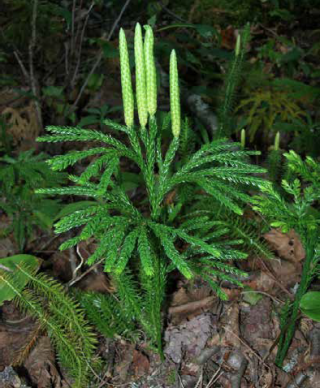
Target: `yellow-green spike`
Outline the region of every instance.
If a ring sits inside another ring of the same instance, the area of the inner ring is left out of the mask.
[[[154,38],[152,28],[148,25],[144,26],[146,31],[144,43],[144,53],[145,61],[146,79],[147,101],[148,111],[151,116],[155,114],[157,110],[157,85],[156,70],[153,51],[154,45]]]
[[[172,131],[174,138],[178,138],[180,133],[181,123],[180,101],[179,84],[177,64],[177,59],[176,55],[175,50],[172,50],[170,57],[170,109],[171,113]]]
[[[135,29],[134,46],[135,59],[136,73],[136,93],[138,113],[140,125],[144,128],[146,126],[148,117],[147,108],[146,80],[145,65],[143,44],[142,31],[141,27],[138,22]]]
[[[128,51],[126,37],[124,32],[122,28],[120,29],[119,38],[120,64],[121,70],[121,78],[122,94],[124,113],[124,119],[127,126],[129,127],[133,126],[134,122],[134,101],[132,87],[131,76]]]
[[[245,129],[242,129],[241,132],[241,148],[244,149],[245,149],[246,141],[246,133]]]
[[[280,146],[280,132],[278,131],[275,137],[274,148],[275,151],[278,151]]]
[[[235,55],[238,56],[239,56],[241,47],[241,36],[242,35],[238,34],[236,42],[235,51]]]

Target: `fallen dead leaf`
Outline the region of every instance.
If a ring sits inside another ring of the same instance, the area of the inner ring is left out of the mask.
[[[31,335],[37,327],[37,323],[31,318],[22,314],[12,302],[6,302],[2,307],[2,321],[0,324],[0,369],[13,364],[19,357],[21,351],[24,351],[29,342]]]
[[[189,320],[209,310],[212,310],[217,303],[217,297],[210,295],[211,291],[208,287],[204,286],[200,288],[189,290],[184,287],[179,288],[173,295],[172,299],[171,304],[168,311],[170,316],[171,323],[175,325],[179,324],[184,321]]]
[[[264,234],[264,238],[266,239],[273,249],[277,251],[278,255],[282,258],[288,260],[292,262],[299,262],[303,260],[305,256],[305,252],[300,239],[294,230],[289,230],[291,231],[287,233],[283,233],[277,229],[271,229],[268,233]]]
[[[224,346],[229,347],[229,346],[238,348],[240,346],[240,342],[239,338],[240,334],[239,323],[239,307],[238,303],[233,303],[227,307],[226,313],[221,319],[222,325],[224,329],[224,335],[222,339],[221,345]]]
[[[134,348],[133,354],[132,365],[136,379],[146,375],[149,372],[150,364],[149,360],[147,356],[141,352],[135,349]]]
[[[39,388],[48,388],[46,387],[61,388],[67,385],[62,382],[59,372],[56,367],[55,362],[55,354],[50,342],[49,338],[46,336],[42,336],[38,341],[36,345],[32,350],[24,363],[24,366],[28,372],[30,378],[33,384],[34,384]]]
[[[270,346],[265,346],[265,344],[262,340],[272,340],[272,332],[273,330],[271,317],[272,309],[272,301],[268,298],[264,297],[255,305],[243,305],[241,308],[241,334],[247,343],[253,348],[257,351],[263,356],[266,352]]]
[[[119,347],[119,354],[121,357],[120,359],[116,360],[115,369],[116,374],[120,380],[121,384],[123,384],[127,381],[129,369],[133,360],[134,345],[123,341],[121,344],[121,347]]]
[[[202,314],[178,326],[170,326],[166,329],[164,337],[166,344],[164,352],[175,363],[179,364],[182,360],[184,352],[186,353],[186,358],[193,358],[198,356],[204,348],[209,338],[213,335],[214,327],[213,316],[210,314]]]

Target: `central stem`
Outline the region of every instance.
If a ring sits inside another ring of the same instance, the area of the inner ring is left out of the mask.
[[[294,300],[290,315],[288,318],[289,323],[283,327],[280,336],[278,352],[276,358],[275,362],[278,367],[282,367],[285,358],[289,348],[294,335],[300,306],[300,302],[303,296],[306,292],[310,283],[311,267],[315,253],[314,244],[311,239],[305,239],[306,258],[304,263],[302,272],[301,281]]]

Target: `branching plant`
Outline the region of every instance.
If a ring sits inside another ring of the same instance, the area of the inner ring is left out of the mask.
[[[275,187],[270,183],[263,187],[264,196],[255,197],[255,209],[263,215],[271,222],[271,226],[279,228],[284,232],[294,229],[300,235],[306,254],[300,284],[295,296],[294,302],[285,311],[281,325],[281,333],[276,361],[277,365],[281,367],[292,340],[295,330],[299,309],[301,299],[308,289],[310,283],[314,277],[319,271],[319,246],[320,242],[319,235],[319,212],[317,208],[319,204],[320,194],[320,167],[318,163],[309,156],[304,162],[294,151],[289,151],[291,152],[284,155],[288,162],[288,168],[291,173],[290,180],[282,180],[282,190],[290,200],[285,200],[279,193]]]
[[[60,284],[43,274],[37,274],[37,260],[34,256],[26,255],[19,255],[1,259],[0,274],[0,288],[1,292],[0,305],[6,300],[14,300],[20,309],[36,319],[40,326],[39,332],[46,331],[56,349],[61,365],[67,368],[69,374],[73,379],[72,387],[79,388],[86,387],[94,364],[94,350],[96,341],[92,329],[88,324],[83,311],[77,302],[68,295]],[[27,355],[27,349],[31,347],[28,340],[25,348],[20,349],[18,359],[22,360],[23,354]]]
[[[250,26],[248,23],[242,32],[244,33],[238,35],[233,59],[230,62],[224,82],[223,95],[222,102],[219,109],[219,123],[217,137],[231,136],[232,131],[232,124],[233,112],[235,107],[236,95],[237,89],[241,80],[241,73],[247,46],[250,39]]]
[[[116,287],[117,297],[128,314],[140,324],[161,354],[162,344],[161,309],[165,295],[165,279],[171,271],[178,271],[187,279],[199,276],[208,281],[221,298],[226,297],[219,287],[219,281],[224,280],[240,285],[238,277],[245,273],[232,265],[233,260],[244,258],[246,255],[234,248],[240,242],[220,238],[225,232],[226,228],[221,222],[205,217],[181,219],[177,210],[176,217],[169,217],[166,204],[168,197],[177,190],[184,187],[196,187],[199,193],[215,202],[219,207],[237,214],[242,214],[244,205],[251,200],[244,187],[259,188],[265,182],[256,175],[265,171],[261,168],[250,164],[248,157],[254,153],[240,149],[240,145],[219,139],[204,145],[187,158],[175,169],[180,142],[181,120],[178,73],[176,53],[172,51],[170,59],[170,113],[159,128],[157,118],[157,92],[156,71],[153,54],[153,34],[150,26],[145,26],[144,42],[141,26],[137,23],[134,40],[136,97],[139,125],[135,125],[134,102],[127,44],[124,31],[120,31],[120,50],[121,78],[125,126],[108,120],[104,123],[119,134],[120,140],[104,132],[73,127],[48,126],[49,135],[39,138],[43,142],[64,142],[71,141],[97,143],[94,147],[54,157],[48,163],[54,171],[63,170],[89,156],[95,158],[80,176],[70,176],[70,187],[41,189],[37,193],[48,195],[72,195],[95,198],[96,202],[61,219],[55,226],[57,234],[81,227],[79,234],[63,243],[60,249],[66,249],[92,237],[98,241],[97,250],[86,260],[89,266],[103,259],[105,272],[109,273]],[[125,158],[138,167],[144,185],[140,188],[145,194],[140,202],[124,190],[119,178],[120,162]],[[173,139],[164,155],[162,146],[162,131],[171,124]]]

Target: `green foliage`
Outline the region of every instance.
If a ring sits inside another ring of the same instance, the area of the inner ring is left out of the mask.
[[[301,298],[300,305],[301,312],[304,314],[308,317],[318,322],[320,322],[320,292],[314,291],[309,291]]]
[[[277,365],[282,366],[285,357],[293,337],[300,304],[301,300],[305,294],[313,278],[318,274],[319,268],[319,258],[318,249],[320,242],[319,236],[320,234],[319,226],[320,216],[318,208],[320,196],[320,166],[315,160],[308,156],[305,161],[293,151],[284,155],[288,162],[288,168],[290,172],[290,180],[282,180],[282,189],[288,199],[283,198],[271,183],[265,185],[262,189],[265,195],[255,198],[255,210],[259,211],[270,222],[271,226],[279,228],[284,232],[294,229],[299,234],[306,252],[306,258],[304,262],[300,285],[295,296],[294,302],[287,308],[284,321],[281,327],[281,333],[278,352],[276,360]]]
[[[292,123],[294,120],[301,119],[305,116],[305,112],[299,105],[297,99],[291,97],[287,91],[272,89],[271,90],[263,88],[250,92],[250,96],[241,100],[241,101],[236,109],[236,113],[240,111],[245,112],[246,117],[243,125],[247,126],[247,129],[252,142],[258,130],[268,133],[277,128],[276,125],[283,122],[288,123]]]
[[[76,388],[83,388],[88,386],[89,378],[92,372],[93,358],[93,353],[96,341],[91,328],[86,321],[83,310],[79,306],[65,291],[60,284],[43,274],[36,274],[36,270],[28,265],[30,256],[24,255],[21,255],[9,258],[16,268],[12,271],[10,267],[0,266],[0,286],[10,289],[10,293],[14,296],[14,300],[20,309],[35,318],[39,323],[43,330],[47,331],[50,338],[57,351],[59,360],[63,366],[67,368],[69,373],[73,380],[72,386]],[[23,279],[23,284],[17,279]],[[5,260],[1,259],[1,263]],[[9,299],[12,298],[10,294]]]
[[[3,8],[2,10],[3,15],[7,15],[7,23],[4,24],[4,29],[2,38],[5,40],[6,44],[11,43],[17,45],[19,49],[24,48],[28,45],[30,36],[33,7],[33,2],[26,0],[4,0],[2,4]],[[38,5],[40,17],[38,19],[37,25],[38,35],[38,39],[43,40],[49,37],[54,40],[55,33],[62,31],[63,25],[58,17],[63,8],[52,2],[47,0],[40,0]]]
[[[76,294],[76,298],[78,299],[80,304],[85,311],[87,317],[91,323],[101,334],[108,338],[112,338],[117,335],[118,336],[129,337],[127,338],[132,339],[135,327],[133,323],[133,317],[129,314],[131,310],[124,310],[120,302],[115,295],[111,296],[97,293],[85,293],[81,292]]]
[[[11,256],[6,258],[1,258],[0,270],[5,271],[11,272],[13,274],[15,281],[15,287],[18,291],[22,291],[24,287],[25,287],[29,280],[27,276],[23,272],[19,270],[19,265],[27,265],[30,270],[35,271],[39,267],[39,263],[37,258],[31,255],[20,254],[20,255]],[[0,284],[0,307],[4,301],[10,301],[15,298],[16,294],[3,280]]]
[[[242,215],[244,206],[250,199],[244,188],[258,188],[264,185],[264,181],[256,175],[263,173],[264,169],[249,164],[248,156],[255,154],[240,149],[240,143],[230,143],[224,138],[207,143],[190,155],[175,169],[175,161],[180,143],[180,113],[176,59],[174,53],[171,59],[171,112],[173,138],[165,154],[162,149],[162,135],[164,128],[168,126],[168,120],[163,121],[161,127],[152,112],[148,115],[144,77],[144,53],[140,26],[136,30],[135,48],[136,58],[138,110],[141,128],[132,125],[130,103],[126,105],[126,127],[107,119],[105,124],[119,133],[120,140],[101,131],[83,129],[78,127],[47,127],[49,134],[37,140],[50,142],[75,141],[98,143],[85,151],[72,151],[65,155],[57,156],[48,161],[52,169],[61,170],[89,156],[96,156],[79,177],[69,176],[74,185],[36,190],[42,195],[72,195],[95,198],[97,202],[67,215],[55,224],[56,233],[60,233],[81,227],[79,234],[62,244],[61,249],[65,249],[91,237],[98,241],[97,249],[88,259],[87,264],[91,265],[99,261],[104,260],[104,269],[113,279],[121,306],[134,322],[138,322],[161,353],[161,308],[165,294],[164,289],[166,275],[175,269],[188,279],[199,276],[206,280],[222,298],[226,297],[219,288],[219,281],[226,280],[241,286],[238,277],[245,274],[231,264],[231,260],[242,259],[245,255],[231,247],[236,241],[220,242],[221,224],[209,220],[203,226],[202,221],[191,226],[187,223],[171,222],[167,212],[166,199],[171,193],[184,187],[192,187],[201,191],[222,209]],[[140,202],[132,201],[119,180],[120,161],[124,157],[137,166],[146,195]],[[189,135],[182,132],[181,150],[186,153]],[[125,82],[128,87],[128,66],[121,66],[126,73]],[[124,95],[131,94],[130,87],[123,90]],[[122,51],[122,59],[127,63],[127,56]],[[91,316],[95,320],[99,314],[91,312]],[[115,314],[107,319],[116,319]],[[121,39],[124,43],[123,31]]]
[[[6,155],[0,158],[1,167],[0,176],[1,199],[0,206],[10,219],[10,224],[8,228],[2,231],[2,235],[6,235],[13,232],[20,251],[23,251],[28,239],[32,237],[35,226],[45,230],[51,228],[54,219],[61,207],[58,201],[35,195],[35,190],[41,187],[53,187],[65,182],[66,175],[62,173],[53,172],[45,162],[46,155],[42,154],[34,155],[33,150],[22,152],[16,157]]]
[[[235,49],[234,56],[233,60],[230,61],[226,76],[224,82],[223,97],[221,105],[219,108],[219,118],[218,137],[229,136],[233,131],[232,124],[232,114],[235,107],[235,99],[237,88],[238,87],[242,72],[242,68],[247,45],[250,39],[250,26],[251,25],[247,24],[242,33],[238,38]]]

